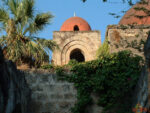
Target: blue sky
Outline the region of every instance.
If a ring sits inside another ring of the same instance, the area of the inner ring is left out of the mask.
[[[101,33],[101,39],[103,43],[107,26],[107,25],[118,24],[118,23],[121,18],[119,18],[117,19],[110,15],[109,14],[110,12],[114,13],[118,13],[121,14],[120,12],[123,10],[127,10],[130,8],[127,4],[123,4],[122,1],[123,0],[106,0],[109,1],[105,3],[100,0],[86,0],[88,1],[84,3],[80,0],[35,0],[35,10],[38,12],[51,12],[54,16],[50,25],[47,25],[45,29],[37,34],[37,37],[39,37],[48,39],[52,39],[53,35],[53,31],[59,31],[64,21],[73,16],[74,14],[74,12],[76,12],[76,16],[78,16],[84,19],[88,22],[92,29],[93,30],[99,30]],[[0,4],[1,6],[1,2]]]
[[[54,31],[59,31],[61,26],[65,20],[73,16],[74,12],[76,12],[76,16],[78,16],[84,18],[90,25],[92,29],[93,30],[97,30],[101,31],[101,39],[103,43],[105,36],[105,34],[107,25],[114,24],[118,24],[118,23],[120,19],[121,18],[117,19],[108,14],[111,12],[119,13],[120,11],[125,9],[126,10],[130,8],[127,4],[122,4],[121,0],[120,1],[119,3],[119,0],[108,0],[108,2],[107,3],[103,3],[102,0],[89,0],[85,3],[81,2],[81,0],[36,0],[36,4],[35,6],[37,11],[40,12],[45,12],[50,11],[54,16],[54,17],[50,26],[49,24],[43,31],[38,34],[39,37],[48,39],[52,39],[53,30]]]

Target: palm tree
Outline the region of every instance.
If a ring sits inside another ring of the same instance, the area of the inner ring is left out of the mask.
[[[6,35],[1,37],[0,40],[0,46],[2,47],[4,55],[7,59],[11,60],[17,64],[18,65],[22,64],[23,63],[30,63],[34,61],[34,64],[42,65],[41,64],[49,59],[48,55],[49,55],[47,51],[52,50],[55,46],[56,48],[56,44],[51,40],[41,39],[34,36],[45,27],[45,25],[49,24],[53,16],[50,12],[44,13],[39,13],[35,14],[34,6],[35,2],[34,0],[2,0],[3,4],[4,2],[4,7],[0,7],[0,29],[5,31]]]

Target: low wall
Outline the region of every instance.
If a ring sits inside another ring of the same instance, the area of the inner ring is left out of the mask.
[[[77,92],[75,88],[73,83],[69,83],[65,81],[60,81],[57,79],[57,75],[52,72],[48,72],[47,70],[31,70],[29,71],[25,71],[25,77],[28,85],[31,90],[31,95],[30,106],[30,110],[29,108],[30,113],[71,113],[71,109],[74,105],[77,100],[76,96],[77,94]],[[148,76],[147,67],[144,67],[138,82],[136,87],[134,91],[133,92],[133,108],[138,102],[142,107],[146,107],[146,109],[148,105],[147,101],[148,95],[148,82],[147,80]],[[91,106],[88,106],[86,112],[87,113],[102,113],[102,107],[100,107],[96,104],[98,97],[98,96],[94,94],[92,94],[93,102],[95,103]]]
[[[44,70],[31,70],[27,72],[26,73],[26,80],[31,90],[32,90],[31,95],[31,102],[30,109],[31,113],[71,113],[70,108],[75,104],[76,100],[76,91],[72,83],[70,83],[62,81],[58,81],[56,75]]]
[[[25,71],[25,76],[27,83],[31,90],[31,94],[30,107],[29,111],[31,111],[31,113],[71,113],[71,108],[73,107],[77,100],[77,96],[76,98],[77,92],[75,88],[74,89],[74,84],[66,81],[61,81],[57,79],[57,75],[52,72],[50,72],[47,70],[27,70],[29,71]],[[86,110],[86,113],[102,113],[102,107],[98,106],[96,103],[98,99],[98,96],[94,94],[92,94],[93,101],[93,105],[92,106],[88,106]]]

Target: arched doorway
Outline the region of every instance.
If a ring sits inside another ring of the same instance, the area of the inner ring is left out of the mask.
[[[85,60],[85,58],[83,54],[80,49],[74,49],[70,54],[70,60],[74,59],[79,62],[84,62]]]
[[[74,31],[79,31],[79,28],[76,24],[74,27]]]

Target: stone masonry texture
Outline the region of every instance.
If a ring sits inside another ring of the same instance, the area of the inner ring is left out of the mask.
[[[148,69],[150,65],[149,64],[150,60],[149,62],[150,57],[149,53],[150,49],[149,50],[150,42],[149,40],[150,38],[149,36],[150,26],[142,25],[138,25],[134,26],[130,25],[110,25],[107,27],[106,38],[108,38],[108,39],[110,50],[111,53],[116,52],[123,50],[128,50],[132,51],[132,53],[143,57],[143,59],[147,59],[144,61],[146,61],[145,65],[143,68],[140,76],[135,89],[133,91],[133,99],[132,103],[134,108],[138,103],[144,108],[148,108],[148,92],[149,94],[148,87],[148,80],[150,79],[149,74],[149,69]]]
[[[76,49],[80,49],[82,52],[85,58],[85,62],[86,61],[94,60],[96,57],[96,52],[100,46],[101,45],[100,32],[98,31],[76,31],[78,32],[70,31],[56,31],[54,32],[53,33],[53,41],[54,41],[58,44],[59,48],[53,52],[52,63],[55,65],[63,65],[68,64],[68,63],[70,60],[70,55],[72,51]]]
[[[76,91],[72,83],[64,82],[66,81],[61,81],[57,80],[57,76],[56,75],[44,70],[31,70],[27,72],[26,73],[26,79],[28,84],[30,88],[32,93],[31,92],[30,109],[31,113],[71,113],[70,109],[72,108],[76,101]]]
[[[75,88],[73,83],[69,83],[65,81],[61,81],[57,79],[57,75],[54,73],[47,70],[39,70],[34,69],[36,70],[31,70],[25,71],[26,75],[25,74],[27,83],[31,90],[30,110],[31,113],[71,113],[71,108],[73,107],[77,100],[77,92]],[[92,93],[93,101],[94,102],[92,106],[88,106],[86,110],[86,113],[101,113],[102,111],[102,107],[99,107],[96,103],[98,99],[97,95],[93,94]]]
[[[109,43],[110,47],[110,52],[117,52],[123,50],[131,50],[133,53],[143,57],[144,59],[144,45],[147,39],[149,31],[150,31],[150,26],[142,25],[130,26],[132,25],[110,25],[107,27],[106,38],[108,38]]]

